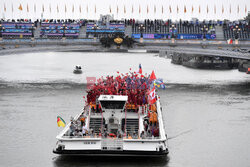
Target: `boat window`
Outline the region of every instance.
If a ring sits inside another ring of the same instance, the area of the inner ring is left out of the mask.
[[[123,109],[124,105],[125,105],[125,101],[101,101],[101,105],[103,109]]]

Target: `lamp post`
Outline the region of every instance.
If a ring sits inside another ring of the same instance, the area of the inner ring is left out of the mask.
[[[140,24],[138,28],[140,32],[140,41],[142,44],[143,40],[143,33],[145,29],[145,26],[142,24]]]
[[[205,25],[204,24],[202,28],[201,26],[201,30],[203,37],[204,42],[206,39],[206,34],[208,30],[208,27]]]
[[[170,28],[171,36],[171,40],[173,44],[175,41],[175,34],[176,28],[174,24],[172,24],[172,26]]]
[[[238,44],[239,42],[239,34],[241,30],[237,24],[233,29],[235,40],[235,44]]]

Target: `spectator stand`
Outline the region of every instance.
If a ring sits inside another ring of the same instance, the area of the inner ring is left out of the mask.
[[[64,37],[69,38],[78,38],[80,30],[80,24],[78,23],[43,23],[45,22],[41,23],[41,28],[40,37],[43,38],[60,38]]]
[[[32,22],[14,22],[2,21],[0,24],[0,37],[4,38],[5,39],[15,39],[30,38],[34,37],[34,28],[35,30],[34,23]]]

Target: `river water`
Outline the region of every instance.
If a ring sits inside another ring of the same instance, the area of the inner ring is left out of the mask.
[[[169,59],[161,58],[154,54],[138,53],[91,53],[69,52],[45,52],[2,56],[0,56],[0,144],[0,166],[6,167],[31,166],[41,167],[82,166],[161,166],[178,167],[187,166],[197,167],[214,166],[233,167],[238,166],[247,167],[250,163],[250,76],[235,70],[218,71],[214,70],[197,70],[171,64]],[[157,77],[163,78],[167,85],[166,90],[158,90],[163,108],[163,116],[166,131],[168,135],[169,155],[164,159],[113,158],[104,158],[62,157],[51,153],[56,141],[55,137],[62,129],[57,127],[56,118],[59,114],[67,123],[71,117],[79,113],[84,104],[82,97],[85,93],[86,77],[97,77],[116,74],[118,70],[121,73],[129,72],[129,67],[136,71],[140,62],[144,72],[149,74],[154,69]],[[81,65],[85,71],[80,75],[74,75],[72,71],[75,65]]]

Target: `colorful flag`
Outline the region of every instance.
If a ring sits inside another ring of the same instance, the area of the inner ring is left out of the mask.
[[[159,88],[165,89],[165,85],[163,81],[163,79],[156,79],[154,82],[154,86],[158,87]]]
[[[186,5],[184,5],[184,13],[186,13],[187,12],[186,7]]]
[[[148,100],[149,104],[154,104],[156,102],[155,89],[155,85],[151,91],[150,89],[148,96]]]
[[[245,13],[247,13],[247,6],[245,4]]]
[[[171,5],[170,4],[169,9],[170,13],[172,13]]]
[[[57,123],[58,127],[65,127],[66,123],[60,116],[57,116]]]
[[[222,4],[222,15],[224,12],[224,6]]]
[[[194,10],[193,4],[192,7],[192,14]]]
[[[199,4],[199,13],[201,13],[201,8]]]
[[[22,5],[20,4],[18,9],[21,11],[23,10]]]

